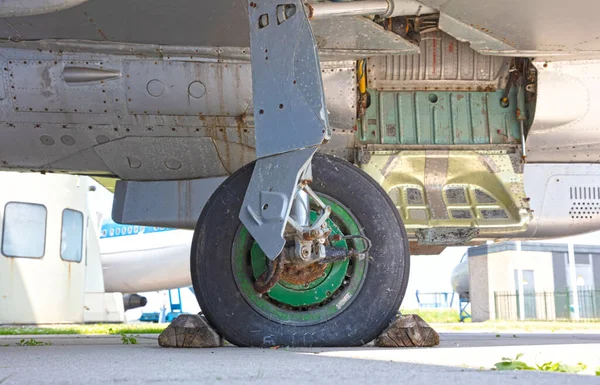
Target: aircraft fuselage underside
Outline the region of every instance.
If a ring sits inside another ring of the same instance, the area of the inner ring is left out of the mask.
[[[329,126],[318,127],[312,146],[319,142],[322,129],[329,138],[318,150],[354,162],[376,180],[391,196],[411,237],[424,245],[467,244],[475,240],[502,237],[541,237],[594,230],[600,226],[600,216],[579,214],[575,189],[588,205],[600,200],[599,184],[578,182],[546,189],[555,174],[597,174],[600,137],[594,126],[600,117],[589,106],[596,98],[594,73],[600,72],[599,61],[553,62],[519,59],[517,54],[480,54],[467,43],[435,28],[420,35],[420,43],[402,38],[396,55],[384,50],[368,50],[363,62],[360,51],[336,50],[316,37],[321,50],[320,77],[309,71],[289,81],[311,83],[322,78]],[[0,169],[91,174],[114,187],[114,178],[130,181],[212,180],[229,175],[258,157],[255,121],[271,114],[297,113],[280,117],[275,125],[283,126],[305,115],[267,91],[272,107],[256,106],[253,97],[251,58],[249,48],[162,46],[134,43],[57,40],[6,41],[0,48]],[[270,49],[262,47],[259,55],[266,64],[264,78],[291,52],[277,52],[277,45]],[[308,145],[273,129],[271,144],[281,145],[286,138],[290,147],[273,150],[272,155]],[[193,211],[168,222],[169,226],[192,228],[199,209],[197,204]],[[159,224],[164,215],[149,214],[146,220],[135,217],[135,223]],[[523,75],[518,85],[510,76],[517,70]],[[381,36],[389,39],[392,32],[377,27]],[[257,85],[258,91],[277,87]],[[317,25],[315,35],[328,28]],[[529,186],[523,172],[535,181]],[[360,90],[361,76],[365,76],[364,90]],[[522,143],[524,133],[527,140],[524,153]],[[280,22],[274,12],[270,21]]]

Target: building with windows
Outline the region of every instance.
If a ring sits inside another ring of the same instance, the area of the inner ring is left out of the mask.
[[[122,322],[124,318],[123,298],[121,293],[105,293],[103,274],[98,243],[98,218],[90,214],[88,207],[89,179],[69,175],[8,173],[0,173],[0,279],[0,324],[34,324],[100,322]]]
[[[464,270],[468,277],[468,291],[463,290],[470,299],[473,322],[497,319],[509,320],[530,319],[553,320],[578,318],[585,319],[600,319],[600,285],[600,245],[574,245],[574,275],[570,270],[572,266],[569,261],[567,244],[556,243],[522,242],[520,252],[517,242],[505,242],[468,248],[467,255],[468,272]],[[575,300],[572,287],[577,287],[577,299]],[[575,277],[575,285],[571,285],[571,276]],[[461,272],[458,267],[455,271],[459,276]]]

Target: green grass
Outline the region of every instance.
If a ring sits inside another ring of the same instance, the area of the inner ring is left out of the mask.
[[[121,339],[123,344],[137,344],[138,342],[136,338],[131,336],[128,336],[124,334],[121,334]]]
[[[49,346],[53,344],[49,342],[45,342],[34,340],[36,339],[30,338],[32,339],[28,340],[23,339],[15,345],[20,346]]]
[[[458,310],[454,309],[401,309],[401,314],[415,314],[419,315],[422,319],[429,323],[456,323],[460,322]]]
[[[594,322],[585,323],[581,322],[544,321],[484,321],[486,322],[462,323],[433,323],[433,327],[437,330],[442,332],[447,331],[487,331],[496,332],[511,331],[522,332],[544,332],[577,331],[600,331],[600,323]]]
[[[580,373],[585,371],[589,367],[585,364],[580,362],[575,365],[570,365],[559,362],[548,361],[542,364],[531,365],[521,360],[523,353],[519,353],[514,359],[505,357],[499,362],[495,364],[493,370],[502,370],[500,371],[511,370],[541,371],[550,372],[573,373]],[[591,373],[599,374],[598,369]]]
[[[134,323],[132,324],[94,324],[72,325],[58,325],[36,326],[8,326],[0,327],[0,335],[45,335],[68,334],[93,335],[112,335],[135,334],[160,334],[169,324],[158,324]]]
[[[545,331],[549,332],[560,331],[600,331],[600,322],[579,322],[557,321],[489,321],[472,323],[468,318],[464,323],[460,323],[457,309],[401,309],[401,314],[416,314],[432,325],[436,330],[443,331],[475,331],[479,330],[496,332],[509,331]]]

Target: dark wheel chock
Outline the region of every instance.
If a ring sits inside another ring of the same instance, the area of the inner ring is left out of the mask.
[[[408,315],[398,315],[384,331],[375,341],[375,346],[380,347],[431,347],[439,345],[440,341],[439,334],[432,328],[419,316],[413,314]]]
[[[161,347],[184,348],[213,348],[223,346],[223,339],[209,324],[204,316],[192,314],[181,314],[159,335],[158,342]]]

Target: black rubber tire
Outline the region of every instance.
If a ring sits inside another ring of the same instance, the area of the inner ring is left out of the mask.
[[[362,286],[352,302],[340,313],[322,323],[298,326],[283,324],[267,318],[253,308],[244,298],[238,288],[233,274],[231,252],[235,235],[241,223],[238,217],[246,190],[255,164],[248,164],[229,177],[213,194],[204,208],[195,229],[191,251],[191,271],[194,290],[203,313],[209,321],[226,340],[238,346],[360,346],[374,339],[388,326],[390,321],[397,313],[406,290],[409,272],[409,250],[406,232],[397,209],[385,191],[368,175],[347,161],[317,153],[313,159],[313,176],[312,189],[334,198],[348,208],[363,228],[363,233],[372,241],[371,258]]]

